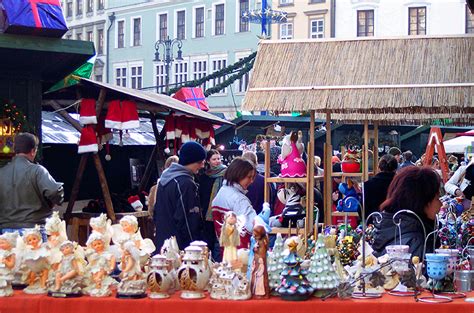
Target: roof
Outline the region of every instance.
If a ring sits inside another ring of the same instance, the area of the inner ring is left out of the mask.
[[[42,111],[42,144],[72,144],[76,145],[80,138],[80,133],[58,113]],[[156,143],[151,123],[149,119],[140,117],[140,128],[131,130],[128,131],[129,136],[122,136],[123,146],[137,145],[143,146],[145,145],[154,146]],[[118,131],[113,132],[113,138],[109,143],[113,145],[119,145],[120,139]],[[69,114],[75,119],[78,121],[78,114]],[[157,123],[158,130],[161,131],[163,124]]]
[[[5,34],[0,34],[0,68],[4,71],[38,73],[40,75],[44,90],[46,90],[54,84],[62,79],[79,67],[95,54],[94,44],[91,42],[32,36]]]
[[[80,78],[79,83],[56,91],[44,93],[43,99],[77,100],[77,91],[79,91],[82,97],[93,98],[98,99],[101,88],[107,90],[106,97],[106,101],[118,99],[130,99],[136,101],[138,110],[151,111],[156,113],[172,111],[220,125],[224,124],[233,125],[233,123],[224,119],[218,117],[212,114],[198,109],[192,106],[170,97],[166,95],[159,94],[152,92],[138,90],[112,85],[107,83],[99,82],[84,78]]]
[[[371,118],[379,120],[394,120],[403,122],[407,115],[417,113],[420,119],[431,114],[462,114],[462,122],[474,120],[474,35],[467,34],[455,36],[415,36],[395,38],[380,38],[340,40],[331,39],[317,40],[299,40],[261,41],[247,92],[243,104],[243,110],[304,111],[312,110],[322,113],[341,113],[340,119],[359,120],[368,116],[354,116],[353,113],[372,114]]]

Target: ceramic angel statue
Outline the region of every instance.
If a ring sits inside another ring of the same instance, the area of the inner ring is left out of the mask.
[[[23,291],[30,294],[40,294],[47,293],[47,281],[50,268],[49,258],[50,254],[46,246],[43,242],[39,225],[36,225],[35,228],[24,230],[23,241],[26,246],[22,254],[22,262],[24,265],[25,271],[23,275],[27,282],[28,286]]]
[[[102,213],[97,217],[91,218],[89,224],[92,228],[92,232],[97,232],[103,235],[107,248],[109,245],[113,235],[113,231],[112,222],[109,218],[108,220],[106,213]]]
[[[220,245],[224,248],[223,261],[231,264],[237,260],[237,248],[240,244],[240,237],[239,232],[237,228],[237,217],[235,213],[230,211],[225,214],[224,218],[224,222],[220,236],[219,241]]]
[[[112,226],[114,230],[112,239],[115,244],[119,245],[124,242],[128,241],[132,241],[136,246],[139,250],[140,254],[140,265],[143,267],[149,258],[151,254],[156,250],[155,246],[152,240],[147,238],[143,239],[140,233],[140,230],[138,226],[138,222],[136,217],[132,215],[125,215],[120,221],[120,223]]]
[[[86,245],[94,251],[88,256],[89,265],[86,268],[86,274],[88,277],[88,285],[85,290],[90,295],[96,297],[103,297],[111,295],[111,286],[116,284],[116,281],[109,276],[115,267],[115,263],[116,261],[115,256],[106,249],[106,240],[103,235],[96,232],[90,235]]]
[[[267,266],[267,253],[269,241],[264,227],[260,225],[254,226],[253,235],[255,240],[255,244],[253,248],[254,253],[251,270],[251,290],[253,295],[257,298],[268,298],[270,294],[268,279]]]
[[[53,270],[57,270],[62,257],[62,252],[61,254],[60,247],[61,243],[67,240],[66,226],[65,221],[61,220],[59,216],[59,212],[55,211],[50,218],[46,218],[45,229],[46,233],[48,237],[47,243],[47,247],[50,253],[49,261]]]
[[[128,241],[122,244],[122,248],[123,254],[121,258],[120,268],[122,272],[120,273],[121,281],[118,286],[117,293],[117,298],[141,298],[146,297],[146,281],[144,278],[144,274],[141,269],[140,262],[140,252],[133,241]]]
[[[77,243],[66,240],[60,246],[60,250],[62,254],[62,257],[55,275],[54,282],[49,294],[53,296],[64,297],[76,297],[82,295],[81,291],[82,287],[82,276],[84,273],[86,263],[84,257],[84,252],[82,247],[78,246]]]
[[[13,290],[11,284],[14,278],[14,273],[13,271],[15,266],[16,256],[13,250],[15,248],[18,235],[17,233],[6,233],[0,236],[0,297],[13,296]]]
[[[302,157],[304,150],[304,146],[302,142],[302,131],[297,132],[292,132],[288,135],[284,137],[283,142],[281,153],[277,162],[281,164],[281,172],[280,176],[285,177],[306,177],[306,165]]]

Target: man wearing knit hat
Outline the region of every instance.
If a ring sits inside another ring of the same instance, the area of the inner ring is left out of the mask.
[[[156,228],[155,244],[159,251],[165,240],[172,236],[176,237],[180,250],[183,250],[193,241],[201,239],[202,225],[202,220],[199,197],[198,196],[198,185],[195,183],[194,176],[204,165],[206,154],[205,149],[197,142],[190,141],[181,146],[179,154],[179,163],[173,163],[169,168],[164,171],[159,180],[157,195],[158,200],[155,205],[153,218]]]

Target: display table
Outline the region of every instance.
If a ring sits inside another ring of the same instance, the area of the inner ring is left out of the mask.
[[[265,312],[278,313],[306,312],[337,313],[387,313],[391,312],[402,313],[474,313],[474,303],[465,302],[464,299],[455,299],[452,303],[442,304],[431,304],[415,302],[413,298],[384,295],[382,298],[374,300],[342,300],[334,298],[324,301],[314,298],[309,301],[297,302],[284,301],[276,297],[266,300],[233,301],[213,300],[209,298],[198,300],[181,300],[177,294],[168,299],[160,300],[154,300],[147,298],[135,300],[125,299],[118,299],[114,297],[96,298],[85,296],[78,298],[61,299],[48,297],[44,295],[27,295],[17,290],[12,298],[0,298],[0,312],[5,313],[67,313],[71,312],[78,313],[133,313],[137,312],[144,313],[229,313],[237,312],[246,313],[261,313]],[[468,294],[473,297],[474,293]]]

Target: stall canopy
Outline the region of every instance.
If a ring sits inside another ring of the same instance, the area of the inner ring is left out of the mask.
[[[125,98],[136,101],[138,110],[146,111],[160,114],[161,113],[167,114],[171,111],[178,113],[184,114],[191,117],[207,121],[214,124],[220,125],[224,124],[233,125],[233,123],[224,119],[218,117],[210,113],[202,111],[185,103],[165,95],[112,85],[111,84],[99,82],[84,78],[80,78],[79,83],[75,85],[49,93],[45,93],[43,99],[48,100],[77,100],[77,94],[80,92],[81,97],[98,99],[101,90],[105,90],[106,94],[105,101]],[[48,105],[48,101],[44,102]]]
[[[466,147],[471,146],[473,145],[474,139],[474,129],[452,139],[443,142],[446,153],[455,153],[464,154],[465,152]]]
[[[332,113],[332,119],[364,121],[368,120],[389,121],[402,123],[455,116],[461,123],[471,123],[474,119],[474,35],[469,35],[456,36],[432,37],[419,36],[392,38],[337,40],[262,41],[259,47],[252,77],[243,105],[244,110],[302,111],[311,110],[322,113]]]

